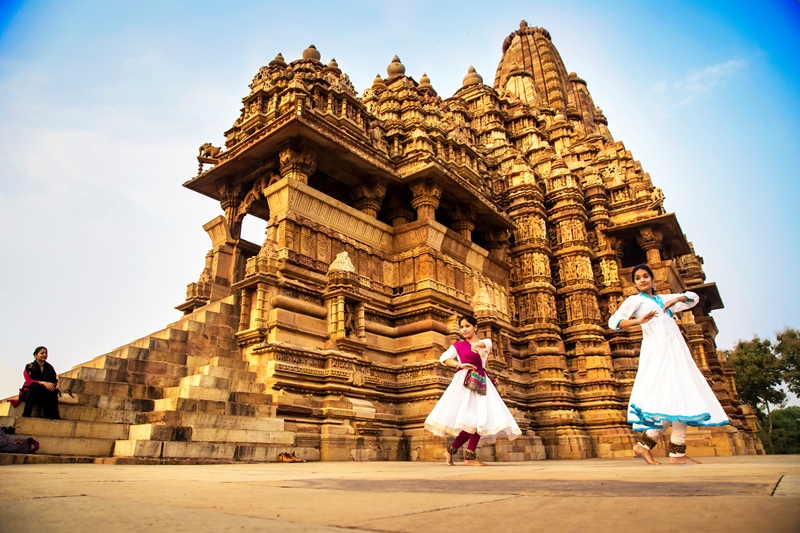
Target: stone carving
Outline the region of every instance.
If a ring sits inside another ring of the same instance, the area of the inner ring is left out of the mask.
[[[650,202],[649,208],[656,211],[659,214],[664,214],[664,209],[663,205],[665,198],[662,189],[656,186],[653,190],[650,196],[651,204]]]
[[[384,138],[385,131],[380,121],[376,119],[371,121],[368,133],[369,141],[374,148],[383,152],[387,152],[388,148],[388,145]]]
[[[199,158],[216,158],[220,153],[222,149],[214,146],[210,143],[205,143],[200,146],[199,151]]]
[[[342,252],[338,253],[328,269],[329,272],[337,271],[350,272],[355,273],[356,270],[351,260],[347,251]]]

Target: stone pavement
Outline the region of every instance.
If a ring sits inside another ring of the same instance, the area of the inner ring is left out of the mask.
[[[575,531],[721,531],[800,532],[800,456],[737,456],[704,458],[704,465],[650,467],[635,459],[497,463],[481,468],[418,462],[332,462],[162,466],[74,464],[9,465],[0,467],[3,490],[0,499],[0,532],[71,532],[94,531],[135,532],[219,532],[233,531],[314,532],[545,531],[564,533]]]

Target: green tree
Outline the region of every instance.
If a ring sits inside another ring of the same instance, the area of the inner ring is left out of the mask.
[[[782,332],[778,333],[776,337],[778,341],[774,348],[775,352],[779,356],[783,373],[782,377],[788,389],[796,395],[800,395],[800,330],[786,327]]]
[[[800,406],[790,406],[783,409],[775,409],[772,414],[774,429],[772,436],[774,445],[774,453],[779,454],[800,454]]]
[[[725,353],[736,374],[736,381],[740,402],[751,406],[757,414],[760,432],[766,436],[769,453],[774,453],[774,446],[772,438],[773,429],[772,410],[771,405],[777,406],[782,405],[786,398],[785,392],[780,389],[783,382],[783,367],[773,348],[772,343],[767,339],[762,340],[757,336],[750,341],[739,341],[734,349]],[[763,427],[766,418],[767,428]]]

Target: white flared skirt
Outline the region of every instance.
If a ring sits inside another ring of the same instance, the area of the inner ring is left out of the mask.
[[[493,384],[488,379],[486,395],[482,395],[462,385],[468,370],[462,369],[456,373],[452,381],[425,421],[425,429],[438,436],[457,435],[462,431],[480,434],[482,442],[491,443],[500,435],[506,435],[510,441],[521,435],[521,431]]]
[[[665,335],[660,338],[643,340],[638,371],[631,394],[628,411],[628,422],[633,424],[634,431],[642,431],[648,429],[661,429],[664,422],[682,422],[692,426],[721,426],[729,423],[728,417],[705,378],[696,365],[684,340],[675,327],[675,333]]]

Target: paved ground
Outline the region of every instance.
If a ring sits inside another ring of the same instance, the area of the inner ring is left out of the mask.
[[[647,467],[641,460],[550,461],[494,464],[481,468],[428,463],[327,463],[185,466],[140,466],[73,464],[16,465],[0,467],[3,490],[0,499],[0,531],[19,533],[31,531],[68,533],[86,531],[141,532],[220,532],[235,531],[303,532],[559,531],[653,531],[688,532],[701,531],[800,532],[800,456],[752,457],[704,458],[704,465]]]

